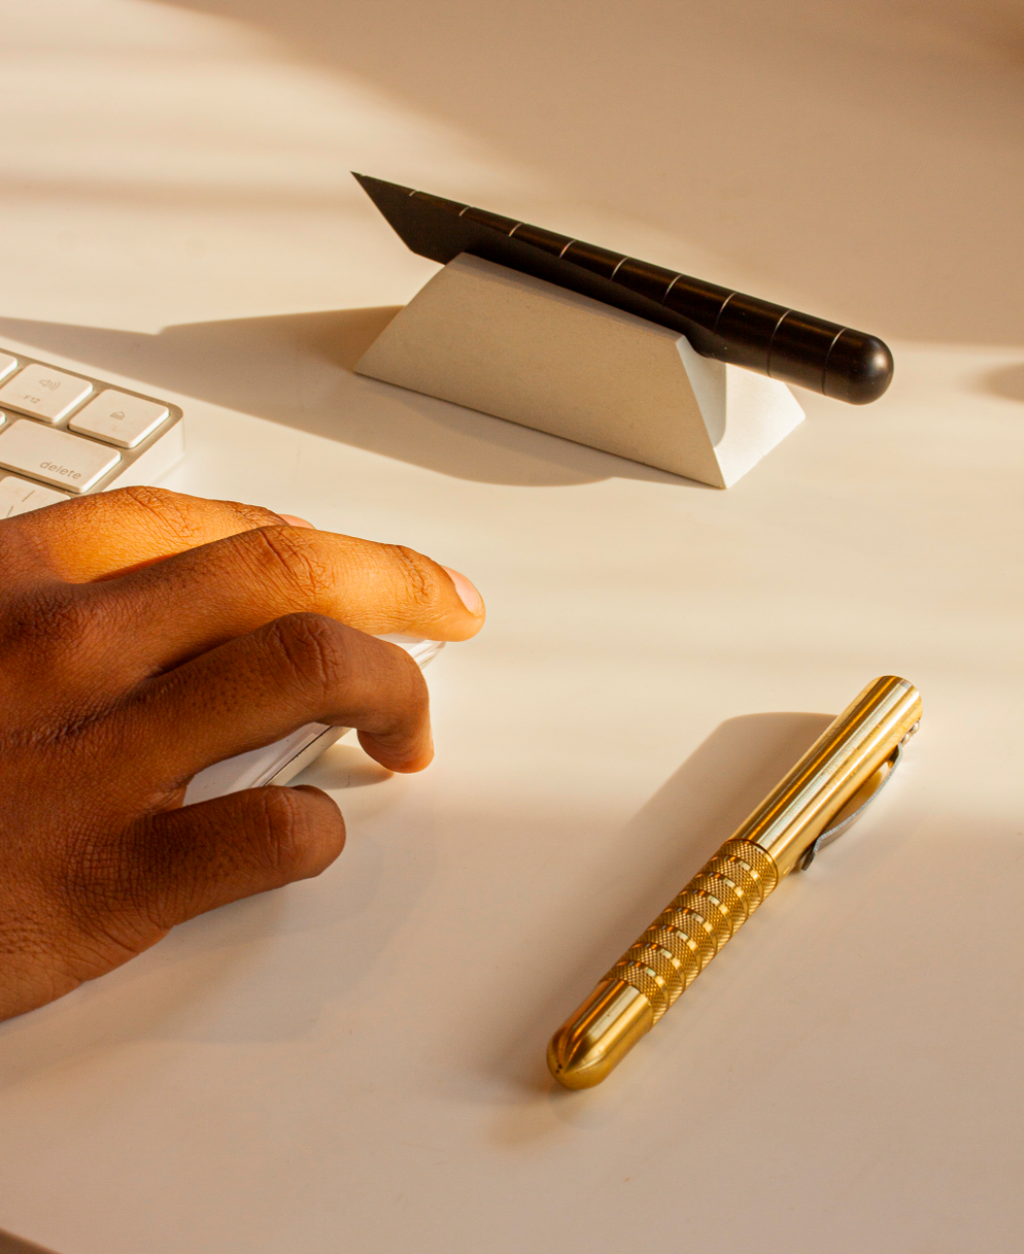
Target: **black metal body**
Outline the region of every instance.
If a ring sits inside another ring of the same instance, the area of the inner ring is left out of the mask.
[[[889,348],[876,337],[515,220],[367,176],[353,175],[411,251],[445,265],[461,252],[470,253],[613,306],[684,334],[698,353],[762,373],[849,403],[864,404],[881,397],[891,381],[894,363]]]

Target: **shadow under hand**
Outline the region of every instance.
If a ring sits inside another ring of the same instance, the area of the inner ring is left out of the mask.
[[[304,1039],[326,1011],[360,984],[372,979],[391,935],[426,890],[433,873],[433,850],[420,825],[409,832],[404,856],[398,858],[364,830],[339,862],[322,875],[236,901],[181,924],[156,946],[121,967],[36,1010],[0,1023],[0,1090],[49,1070],[80,1066],[110,1050],[144,1041],[290,1041]],[[336,744],[293,781],[334,790],[371,788],[394,778],[355,744]],[[361,806],[362,816],[394,804],[402,789],[401,777]],[[0,1233],[0,1254],[7,1253]]]
[[[162,388],[461,479],[501,484],[541,487],[590,483],[615,477],[702,488],[700,484],[478,412],[354,374],[354,365],[395,315],[399,306],[271,316],[172,326],[155,335],[119,330],[0,318],[0,335],[80,361],[100,374],[106,370],[126,375],[158,393]]]
[[[549,1125],[523,1110],[539,1097],[584,1107],[600,1089],[569,1094],[551,1079],[543,1062],[549,1035],[696,872],[772,790],[835,717],[809,713],[764,713],[736,717],[721,724],[629,822],[621,835],[621,859],[608,878],[609,888],[595,901],[566,903],[568,925],[563,934],[546,941],[546,952],[558,955],[563,965],[538,1005],[513,1007],[520,1029],[510,1028],[504,1049],[492,1065],[503,1081],[519,1091],[500,1134],[503,1140],[529,1139],[536,1127]],[[525,1090],[533,1096],[525,1102],[521,1098]]]

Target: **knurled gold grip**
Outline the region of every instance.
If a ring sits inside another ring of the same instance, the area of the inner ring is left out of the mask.
[[[846,826],[880,788],[921,719],[921,697],[913,685],[897,676],[884,676],[872,682],[826,730],[768,796],[612,968],[551,1038],[547,1062],[554,1077],[567,1088],[586,1088],[601,1082],[664,1014],[785,876],[806,866],[822,843]]]
[[[728,841],[704,866],[606,975],[604,981],[620,981],[641,993],[650,1003],[654,1023],[664,1014],[779,883],[778,869],[770,855],[752,843],[736,839]]]

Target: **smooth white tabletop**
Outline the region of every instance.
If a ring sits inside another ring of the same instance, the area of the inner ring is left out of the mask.
[[[183,405],[190,448],[170,487],[263,503],[347,533],[409,544],[472,576],[491,614],[478,640],[446,649],[429,671],[439,758],[425,775],[392,779],[343,743],[304,776],[337,795],[349,822],[349,847],[323,877],[197,919],[134,963],[51,1006],[0,1027],[0,1228],[62,1254],[599,1254],[638,1248],[777,1254],[992,1254],[1024,1244],[1020,1186],[1024,948],[1024,738],[1020,718],[1024,327],[1020,294],[1021,68],[1002,38],[1014,15],[993,0],[966,13],[939,1],[882,19],[889,5],[724,5],[718,18],[688,5],[555,5],[332,6],[295,1],[3,0],[3,347],[17,347]],[[362,347],[435,268],[407,253],[346,174],[352,168],[482,204],[859,325],[894,340],[899,370],[889,395],[860,411],[800,393],[809,419],[738,486],[723,493],[351,374]],[[924,726],[890,788],[864,823],[781,889],[606,1085],[577,1095],[556,1090],[543,1064],[549,1033],[837,711],[873,676],[908,676],[924,694]]]

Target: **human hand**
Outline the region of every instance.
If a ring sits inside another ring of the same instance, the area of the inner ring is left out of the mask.
[[[308,722],[355,727],[365,751],[392,771],[420,771],[432,758],[427,691],[419,669],[403,650],[372,637],[395,632],[449,641],[469,639],[483,624],[484,608],[472,583],[414,551],[290,525],[268,510],[145,488],[131,488],[75,499],[0,523],[0,1019],[37,1007],[133,958],[181,922],[231,901],[320,873],[339,855],[344,842],[344,822],[333,800],[315,787],[259,788],[182,808],[191,776],[216,761],[271,743]]]

